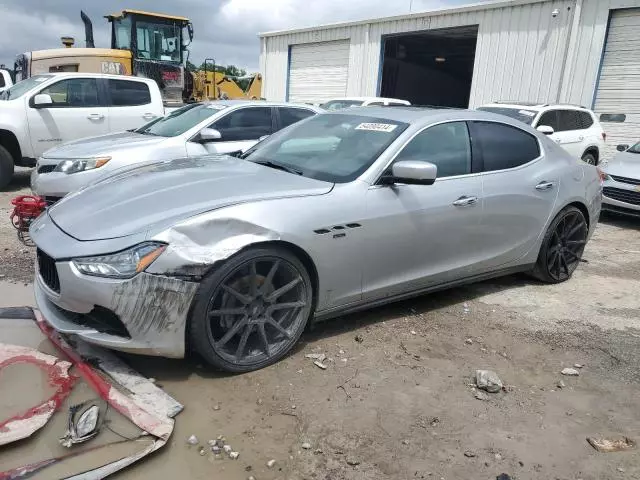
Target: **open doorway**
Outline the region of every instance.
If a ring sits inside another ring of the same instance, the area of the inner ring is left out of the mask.
[[[478,31],[478,25],[474,25],[389,36],[385,38],[383,48],[383,64],[380,96],[404,99],[416,105],[425,105],[467,108],[469,103]]]

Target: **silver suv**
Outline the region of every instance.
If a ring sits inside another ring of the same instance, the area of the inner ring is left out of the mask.
[[[478,110],[491,112],[509,116],[532,126],[548,136],[560,146],[573,156],[593,165],[598,165],[604,152],[606,134],[594,113],[587,108],[571,105],[529,103],[523,102],[497,102],[479,107]]]

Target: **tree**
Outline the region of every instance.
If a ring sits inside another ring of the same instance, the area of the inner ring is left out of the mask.
[[[198,69],[196,65],[191,62],[192,61],[187,60],[186,67],[187,71],[188,71],[192,72],[197,70]]]

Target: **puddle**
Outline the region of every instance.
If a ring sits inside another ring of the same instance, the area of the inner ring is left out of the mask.
[[[22,283],[16,283],[0,280],[0,308],[9,307],[31,306],[35,306],[35,302],[33,292],[33,287],[30,283],[27,287]]]
[[[2,392],[0,399],[0,421],[6,419],[23,412],[27,409],[39,405],[46,399],[52,396],[57,389],[49,383],[47,373],[38,366],[26,363],[16,363],[0,369],[0,392]]]

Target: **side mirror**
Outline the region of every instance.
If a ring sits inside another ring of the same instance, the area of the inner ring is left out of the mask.
[[[620,152],[623,152],[629,149],[630,146],[626,144],[620,144],[622,145],[617,145],[616,149]]]
[[[553,135],[555,132],[553,128],[549,126],[545,125],[541,125],[537,127],[537,129],[538,131],[546,135]]]
[[[53,104],[53,100],[49,94],[36,94],[33,100],[33,104],[35,108],[44,108]]]
[[[217,130],[212,128],[205,128],[200,131],[199,137],[199,141],[202,143],[206,143],[215,141],[221,139],[222,137],[221,133]]]
[[[391,175],[383,176],[382,180],[384,184],[392,184],[399,183],[421,185],[431,185],[435,182],[437,175],[437,166],[431,163],[423,161],[399,161],[393,165]]]

